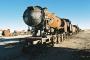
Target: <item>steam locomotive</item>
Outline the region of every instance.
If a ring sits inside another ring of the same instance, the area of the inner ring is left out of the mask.
[[[43,37],[47,37],[49,35],[54,35],[59,36],[57,35],[62,34],[66,36],[70,35],[70,33],[77,32],[79,29],[79,27],[74,25],[72,25],[70,20],[65,18],[61,18],[57,17],[54,13],[49,12],[47,8],[45,8],[47,7],[43,8],[39,6],[31,6],[27,7],[28,8],[24,11],[23,18],[23,19],[26,25],[27,24],[29,26],[31,26],[33,31],[32,36],[37,37],[35,36],[39,36],[43,38]],[[36,34],[39,33],[39,35]]]
[[[31,6],[29,7],[25,10],[25,11],[23,15],[23,19],[26,24],[34,28],[35,32],[34,30],[35,34],[33,35],[36,35],[38,30],[43,31],[46,33],[47,33],[47,32],[52,34],[53,32],[55,35],[56,31],[56,29],[59,33],[64,32],[65,32],[69,31],[70,33],[71,29],[71,21],[69,21],[69,19],[60,18],[56,16],[52,13],[51,13],[46,9],[48,8],[43,8],[39,6]],[[49,31],[50,30],[52,31]],[[42,34],[41,33],[41,35],[42,35]]]

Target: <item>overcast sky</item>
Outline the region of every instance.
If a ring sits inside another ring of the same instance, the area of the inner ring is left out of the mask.
[[[80,28],[85,28],[83,29],[88,28],[90,28],[90,0],[0,0],[0,29],[3,28],[9,28],[14,30],[16,29],[20,30],[21,29],[27,29],[27,25],[23,22],[23,17],[22,19],[23,13],[28,6],[38,5],[43,7],[47,7],[49,11],[54,13],[59,17],[63,18],[67,18],[71,20],[73,24],[78,24]]]

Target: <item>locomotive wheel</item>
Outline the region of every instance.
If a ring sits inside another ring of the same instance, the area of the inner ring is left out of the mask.
[[[58,34],[57,39],[58,45],[60,42],[60,34]]]
[[[51,40],[51,45],[53,48],[54,44],[54,36],[52,36],[50,40]]]
[[[56,34],[54,37],[54,43],[57,44],[58,42],[58,36]]]
[[[66,40],[67,38],[67,34],[65,34],[67,33],[63,34],[63,40]]]
[[[63,40],[64,37],[62,33],[60,36],[60,39],[61,43],[64,39]]]
[[[60,33],[60,42],[62,42],[62,35]]]

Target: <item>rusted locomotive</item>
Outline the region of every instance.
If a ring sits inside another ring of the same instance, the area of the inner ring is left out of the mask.
[[[58,17],[54,14],[48,11],[46,7],[44,8],[43,8],[39,6],[32,6],[28,7],[25,11],[23,15],[23,19],[25,23],[29,26],[31,26],[33,31],[32,36],[34,37],[38,37],[38,36],[43,38],[47,38],[49,36],[53,37],[49,40],[51,41],[54,40],[54,42],[58,42],[62,40],[63,40],[64,34],[66,36],[70,36],[68,35],[74,31],[73,29],[73,25],[72,25],[70,20],[69,19],[61,18]],[[77,29],[76,26],[75,29]],[[39,36],[38,34],[39,32]]]
[[[32,6],[28,7],[25,11],[23,15],[24,22],[28,25],[34,28],[33,30],[36,30],[34,32],[36,33],[34,34],[35,36],[38,30],[43,31],[45,32],[43,33],[48,33],[46,32],[50,33],[53,32],[51,33],[56,33],[56,31],[57,29],[60,33],[65,31],[66,33],[67,31],[67,29],[71,23],[68,19],[62,19],[54,15],[54,14],[47,11],[47,8],[43,8],[39,6]],[[51,30],[51,31],[50,32],[50,30]],[[62,30],[62,31],[61,32],[61,30]]]

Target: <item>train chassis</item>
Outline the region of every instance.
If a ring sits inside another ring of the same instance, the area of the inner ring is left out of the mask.
[[[29,37],[25,38],[24,43],[23,49],[26,49],[24,48],[36,45],[42,45],[50,47],[49,46],[51,47],[52,45],[52,48],[55,44],[59,44],[63,41],[67,39],[67,37],[65,33],[61,34],[53,35],[47,35],[47,37]]]

